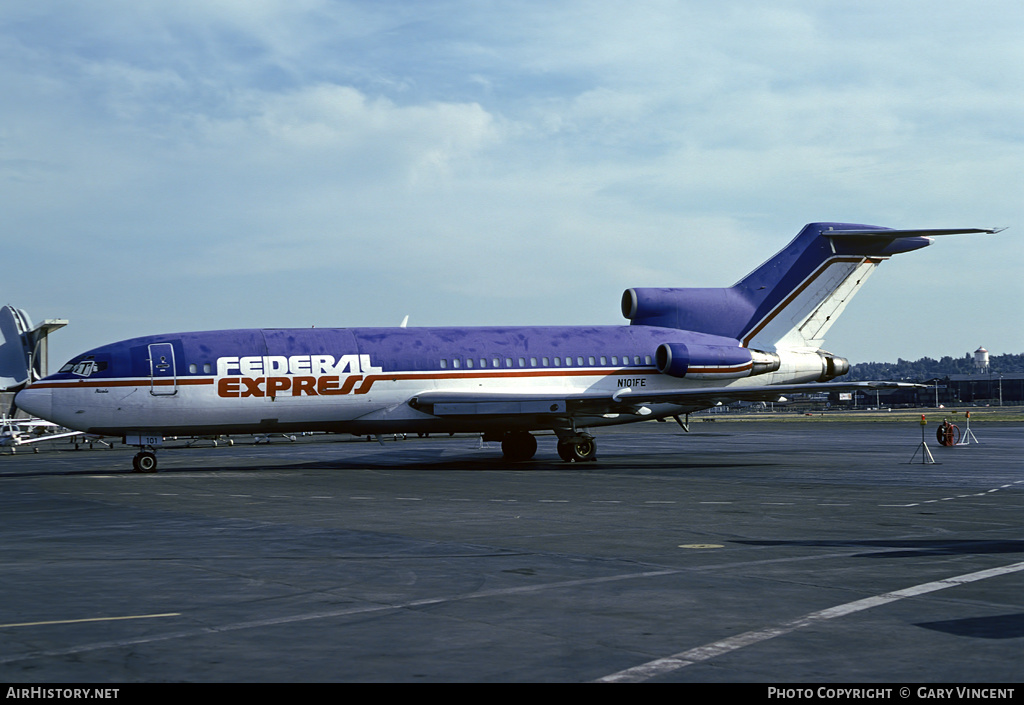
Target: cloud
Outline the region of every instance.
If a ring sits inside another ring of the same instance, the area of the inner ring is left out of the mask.
[[[516,3],[225,2],[11,5],[0,9],[0,88],[5,94],[5,119],[0,126],[0,211],[8,241],[18,241],[19,266],[10,272],[11,301],[40,317],[65,314],[105,338],[169,328],[286,324],[298,314],[337,324],[386,322],[409,311],[422,324],[618,322],[618,294],[629,285],[729,285],[789,240],[806,221],[832,219],[897,226],[1016,225],[1021,217],[1024,105],[1019,82],[1021,12],[1013,2],[920,10],[903,3],[751,3],[602,2]],[[1021,246],[1005,239],[935,247],[885,266],[905,274],[904,286],[926,291],[953,248],[975,247],[985,269],[978,294],[991,301],[1022,298],[1015,270]],[[878,274],[831,333],[843,345],[912,357],[942,353],[938,330],[909,340],[856,309],[874,310],[897,287]],[[974,326],[987,348],[1012,350],[1024,343],[1004,322],[1016,314],[996,305]],[[150,287],[176,291],[173,302],[123,322],[114,313]],[[972,307],[952,301],[958,319]],[[127,330],[142,320],[155,330]],[[24,243],[47,242],[47,254]]]

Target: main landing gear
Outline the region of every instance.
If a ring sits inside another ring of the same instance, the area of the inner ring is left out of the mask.
[[[560,458],[567,462],[583,462],[596,460],[596,442],[591,434],[583,433],[574,433],[558,438],[557,449]],[[501,446],[504,457],[507,461],[518,462],[529,460],[535,455],[537,448],[537,439],[527,431],[514,431],[502,434],[500,438]],[[492,440],[485,435],[484,440]]]
[[[536,452],[537,448],[537,441],[535,437],[528,432],[523,431],[507,432],[501,437],[501,447],[505,459],[514,462],[526,461],[532,458]]]
[[[579,433],[572,436],[558,439],[557,451],[562,460],[569,462],[579,462],[596,461],[596,442],[591,434]]]

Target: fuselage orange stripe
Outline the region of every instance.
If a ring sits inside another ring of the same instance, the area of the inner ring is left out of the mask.
[[[365,393],[375,382],[385,380],[396,381],[481,380],[501,378],[567,378],[588,376],[592,377],[622,375],[658,375],[657,369],[603,368],[602,369],[544,370],[487,371],[481,370],[453,372],[396,372],[368,376],[350,375],[345,381],[345,391],[361,381],[356,393]],[[57,389],[168,386],[203,386],[215,384],[217,378],[213,377],[150,380],[149,378],[42,381],[34,383],[32,387],[39,389]]]
[[[879,264],[887,258],[869,257],[835,257],[831,258],[824,263],[786,298],[781,303],[777,305],[743,338],[742,347],[748,346],[751,340],[808,287],[833,264],[842,263],[862,264],[866,263]]]
[[[565,369],[503,370],[497,371],[473,370],[441,372],[396,372],[365,376],[352,374],[346,378],[340,390],[341,395],[351,393],[353,389],[355,394],[366,394],[377,381],[421,381],[547,378],[604,377],[620,375],[637,376],[661,375],[655,368],[601,368],[597,369]],[[61,389],[131,387],[207,386],[216,384],[217,377],[190,378],[180,377],[176,379],[160,379],[152,380],[148,378],[122,379],[85,379],[38,382],[31,386],[38,389]],[[696,374],[732,374],[749,370],[752,366],[752,362],[736,366],[714,367],[692,366],[691,371]]]
[[[405,372],[384,373],[366,377],[363,383],[385,380],[400,381],[418,381],[429,380],[514,378],[547,377],[610,376],[617,374],[640,375],[660,374],[655,370],[648,368],[642,369],[610,369],[544,370],[501,371],[493,372],[480,370],[456,372],[427,372],[423,373]],[[160,386],[187,385],[214,385],[217,378],[211,377],[202,378],[185,378],[152,380],[145,378],[100,380],[100,379],[65,380],[33,383],[33,387],[39,389],[45,388],[141,387],[153,385]],[[360,375],[352,375],[347,378],[356,382],[364,378]]]

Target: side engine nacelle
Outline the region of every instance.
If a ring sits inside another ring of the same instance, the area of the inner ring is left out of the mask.
[[[782,350],[778,354],[731,345],[711,345],[705,344],[663,343],[656,350],[655,363],[659,372],[673,377],[695,379],[733,379],[753,376],[780,371],[786,382],[826,382],[848,373],[850,368],[847,360],[824,351],[798,351]]]
[[[820,350],[817,354],[822,358],[823,374],[819,381],[828,381],[837,377],[845,375],[849,372],[850,368],[848,360]]]
[[[679,378],[685,377],[693,379],[731,379],[752,376],[777,371],[780,366],[780,358],[774,354],[737,346],[672,343],[664,343],[658,346],[655,355],[656,366],[660,373]]]
[[[780,350],[781,368],[780,374],[784,376],[786,380],[796,383],[811,382],[826,382],[848,373],[850,368],[849,364],[846,359],[821,350],[809,351]]]

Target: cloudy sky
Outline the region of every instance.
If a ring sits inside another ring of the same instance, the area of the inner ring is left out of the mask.
[[[214,328],[396,325],[408,314],[411,325],[618,324],[621,290],[633,286],[729,286],[781,247],[808,221],[831,220],[909,228],[1011,226],[1001,235],[951,237],[882,265],[831,331],[825,347],[856,362],[962,354],[983,345],[994,354],[1024,352],[1024,7],[1019,0],[927,3],[899,1],[691,2],[216,0],[134,1],[6,0],[0,7],[0,224],[4,300],[40,319],[64,317],[72,322],[51,340],[51,366],[91,347],[134,335]]]

